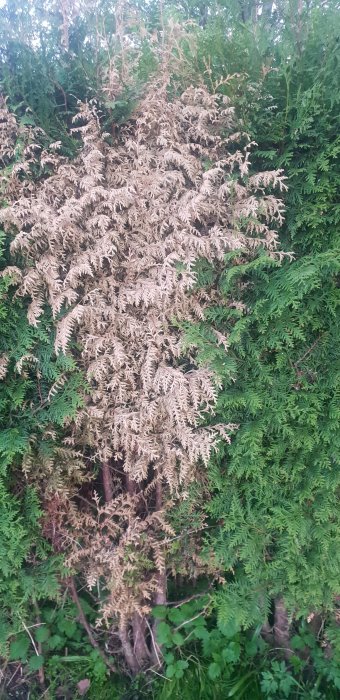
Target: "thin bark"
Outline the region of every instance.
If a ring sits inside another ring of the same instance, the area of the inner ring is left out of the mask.
[[[167,601],[167,580],[166,571],[157,573],[157,581],[158,585],[154,600],[154,605],[165,605]],[[159,661],[162,656],[161,648],[157,643],[157,629],[160,621],[155,620],[152,627],[153,638],[155,642],[152,648],[152,660],[155,665],[159,666]],[[156,504],[155,502],[156,511],[161,510],[163,506],[163,493],[161,479],[157,481],[155,494],[156,498]]]
[[[167,582],[166,571],[158,573],[158,587],[157,591],[155,595],[155,605],[163,605],[166,603],[167,595]],[[156,511],[160,511],[163,506],[163,493],[161,480],[160,479],[157,481],[155,494],[156,498]]]
[[[274,641],[276,646],[282,649],[286,658],[289,658],[291,653],[290,644],[290,628],[288,614],[282,597],[278,597],[275,601],[274,626]]]
[[[121,622],[119,626],[119,638],[121,643],[124,656],[126,662],[129,669],[133,674],[137,674],[140,669],[128,635],[128,628],[126,622]]]
[[[113,499],[113,489],[111,471],[109,462],[104,462],[102,465],[102,477],[104,494],[105,502],[108,503]]]
[[[131,621],[132,637],[133,642],[131,644],[128,634],[128,628],[126,624],[122,625],[119,630],[119,635],[123,650],[126,662],[133,674],[136,673],[147,666],[150,660],[151,654],[146,641],[147,633],[147,626],[144,619],[136,613]],[[137,491],[137,483],[128,475],[126,475],[126,490],[129,495],[134,496]]]
[[[166,601],[167,584],[166,571],[158,573],[158,588],[157,592],[155,596],[155,601],[156,605],[165,605]],[[163,506],[163,493],[162,482],[159,480],[156,485],[156,510],[162,510]]]
[[[133,618],[132,622],[132,626],[134,645],[134,652],[139,668],[141,669],[145,667],[149,661],[151,656],[151,653],[146,642],[147,627],[145,620],[141,616],[136,613]]]
[[[266,642],[270,645],[272,645],[274,641],[273,632],[273,627],[271,627],[268,621],[268,619],[262,626],[261,631],[261,635]]]

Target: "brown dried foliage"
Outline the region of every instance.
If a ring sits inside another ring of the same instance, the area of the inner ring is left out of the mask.
[[[92,457],[103,466],[106,476],[105,494],[110,494],[104,507],[96,500],[93,509],[63,508],[61,533],[69,564],[85,576],[89,587],[100,581],[107,592],[101,615],[108,622],[119,618],[121,639],[127,661],[131,665],[127,624],[138,615],[146,615],[165,583],[167,537],[170,533],[164,513],[164,500],[184,496],[189,482],[200,475],[198,465],[206,464],[221,432],[228,438],[228,425],[215,430],[202,427],[204,412],[213,413],[219,382],[208,367],[195,366],[194,350],[191,358],[182,358],[181,337],[176,321],[201,319],[210,299],[196,287],[195,264],[200,257],[213,262],[222,261],[226,252],[238,249],[250,257],[261,244],[272,255],[277,243],[275,228],[282,220],[282,202],[265,190],[271,186],[285,187],[280,172],[249,174],[250,144],[235,130],[233,109],[226,97],[210,94],[202,87],[191,87],[171,102],[164,83],[153,83],[130,123],[121,129],[114,142],[102,130],[94,104],[81,105],[76,131],[84,143],[76,161],[41,154],[55,172],[32,188],[22,187],[20,196],[1,214],[6,229],[16,233],[12,246],[13,255],[19,253],[26,261],[18,292],[31,298],[29,321],[37,325],[46,301],[51,305],[57,329],[56,350],[64,353],[74,336],[81,349],[81,362],[92,390],[74,425],[71,443],[92,448]],[[107,464],[112,475],[121,467],[127,476],[107,484]]]

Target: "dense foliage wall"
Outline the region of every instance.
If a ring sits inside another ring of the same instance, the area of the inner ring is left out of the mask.
[[[248,3],[119,4],[113,9],[103,3],[31,3],[29,12],[11,0],[0,9],[0,85],[7,102],[1,104],[2,238],[1,319],[1,501],[0,558],[2,562],[0,628],[4,692],[49,693],[51,698],[76,693],[104,697],[262,697],[266,698],[335,697],[340,686],[338,617],[339,541],[338,495],[339,489],[339,202],[339,7],[285,2],[273,6]],[[286,209],[270,191],[272,184],[280,187]],[[128,674],[151,669],[132,681]]]

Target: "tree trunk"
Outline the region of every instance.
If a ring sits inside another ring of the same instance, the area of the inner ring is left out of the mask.
[[[272,646],[274,641],[273,630],[273,629],[269,623],[268,619],[262,626],[261,631],[261,635],[263,638],[268,644]]]
[[[162,654],[156,639],[157,635],[157,621],[151,626],[147,619],[136,613],[130,622],[121,623],[119,630],[119,635],[126,663],[130,671],[135,674],[144,669],[151,663],[159,667],[162,665]],[[166,604],[166,594],[167,582],[166,571],[156,573],[157,589],[154,596],[153,604],[156,605]],[[162,510],[163,502],[162,485],[160,480],[156,483],[155,500],[155,511]],[[125,485],[126,491],[132,496],[136,495],[138,487],[136,482],[126,474]]]
[[[275,646],[283,650],[285,658],[289,658],[291,653],[290,644],[290,626],[287,611],[282,597],[278,597],[275,601],[274,626],[274,638]]]
[[[148,666],[152,656],[147,642],[148,632],[148,628],[146,620],[136,612],[131,621],[131,642],[129,636],[129,628],[127,624],[120,627],[119,634],[124,654],[125,660],[131,672],[135,674]],[[125,480],[125,487],[127,492],[131,497],[137,494],[137,483],[127,474]]]
[[[120,623],[119,628],[119,638],[121,643],[124,656],[126,662],[129,669],[133,674],[137,674],[139,672],[140,668],[138,664],[137,659],[130,641],[128,631],[128,626],[125,621]]]
[[[110,466],[109,462],[104,462],[102,465],[102,477],[103,487],[105,502],[108,503],[113,499],[113,489],[111,473]]]
[[[139,669],[143,669],[150,662],[151,654],[146,641],[147,631],[148,633],[147,625],[144,618],[136,613],[133,618],[132,623],[133,640],[134,644],[134,649],[133,649]]]
[[[158,584],[158,588],[155,594],[154,601],[154,605],[165,605],[167,601],[167,580],[166,571],[162,572],[159,572],[157,576]],[[155,620],[152,629],[152,658],[154,665],[161,666],[162,653],[161,649],[157,642],[157,630],[159,621]],[[159,479],[156,486],[156,510],[161,510],[163,505],[162,483]]]

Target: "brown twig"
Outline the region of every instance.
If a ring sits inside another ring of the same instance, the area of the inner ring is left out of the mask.
[[[207,590],[201,593],[194,594],[190,596],[179,601],[169,601],[165,604],[168,606],[180,607],[182,605],[193,600],[198,599],[202,597],[204,597],[209,594],[210,589]]]
[[[145,620],[150,633],[152,643],[154,650],[155,656],[157,660],[157,663],[160,668],[162,667],[162,662],[158,653],[159,648],[157,644],[151,627],[146,616]]]
[[[68,580],[68,585],[70,590],[72,599],[76,606],[78,611],[79,620],[86,632],[88,636],[90,642],[93,647],[97,650],[104,662],[111,672],[116,672],[116,668],[109,660],[104,652],[100,647],[97,641],[94,636],[90,626],[87,620],[81,605],[74,580],[71,576]]]
[[[102,478],[104,494],[105,502],[110,503],[113,498],[113,489],[112,478],[110,468],[110,463],[107,461],[102,463]]]
[[[209,604],[205,606],[202,611],[201,611],[191,618],[187,620],[186,620],[174,628],[174,632],[176,632],[180,629],[196,619],[198,619],[207,609],[209,605]]]
[[[314,342],[307,350],[293,365],[294,368],[298,366],[314,349],[322,337],[322,334],[320,334],[316,340]]]

